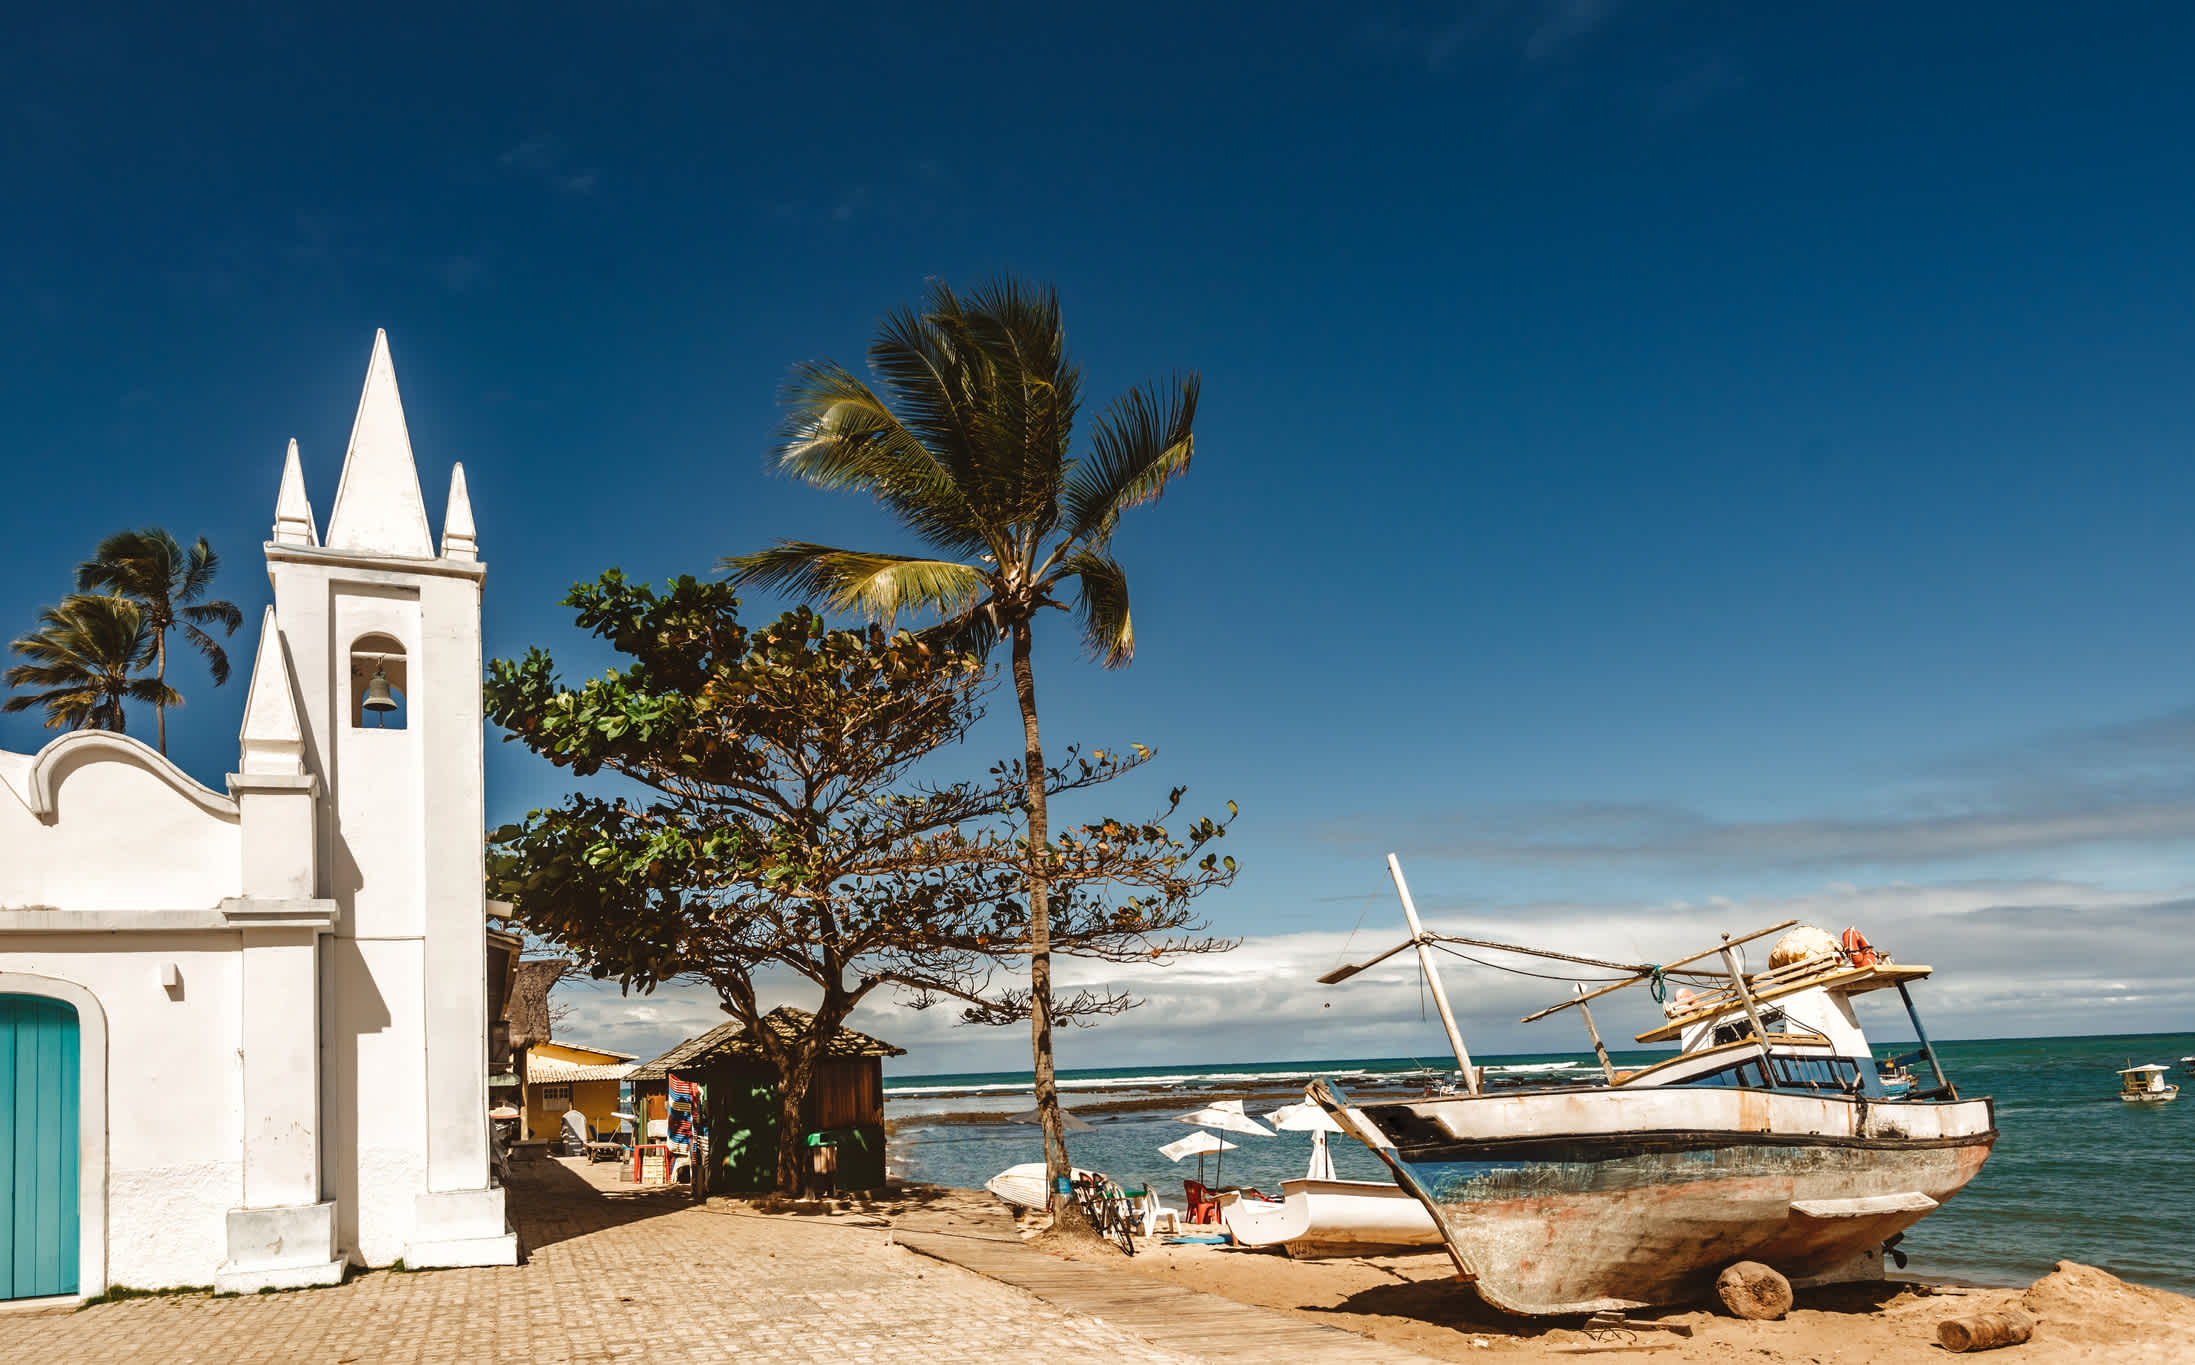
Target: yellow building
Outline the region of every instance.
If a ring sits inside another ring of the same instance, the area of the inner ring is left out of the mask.
[[[617,1135],[621,1081],[632,1068],[632,1055],[578,1045],[545,1041],[532,1044],[525,1054],[523,1076],[522,1139],[555,1141],[560,1137],[566,1110],[579,1110],[596,1136],[608,1139]]]

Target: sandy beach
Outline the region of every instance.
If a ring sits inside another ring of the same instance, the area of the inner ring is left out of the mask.
[[[1556,1361],[1594,1354],[1645,1354],[1670,1362],[1759,1362],[1776,1365],[1838,1361],[1900,1361],[1942,1358],[1936,1328],[1943,1320],[2018,1305],[2042,1322],[2032,1341],[1989,1358],[2034,1362],[2195,1361],[2195,1299],[2125,1283],[2095,1268],[2065,1262],[2026,1289],[1890,1281],[1799,1291],[1797,1307],[1780,1322],[1748,1322],[1705,1309],[1637,1313],[1645,1321],[1691,1330],[1689,1337],[1651,1328],[1589,1336],[1574,1319],[1520,1320],[1489,1311],[1452,1283],[1453,1268],[1442,1254],[1298,1262],[1268,1250],[1144,1243],[1135,1257],[1105,1256],[1107,1264],[1237,1301],[1283,1311],[1438,1359]]]

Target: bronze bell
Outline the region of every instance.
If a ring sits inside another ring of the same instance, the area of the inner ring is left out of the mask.
[[[377,665],[375,673],[369,682],[362,703],[363,710],[384,713],[399,710],[399,704],[393,695],[383,667]]]

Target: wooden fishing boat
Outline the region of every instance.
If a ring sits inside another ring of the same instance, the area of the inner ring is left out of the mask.
[[[1281,1182],[1281,1200],[1251,1199],[1232,1192],[1219,1196],[1221,1220],[1237,1244],[1251,1247],[1280,1246],[1294,1259],[1315,1259],[1425,1250],[1442,1246],[1441,1234],[1418,1196],[1390,1182],[1296,1179]]]
[[[2141,1066],[2131,1066],[2117,1073],[2121,1078],[2120,1100],[2127,1103],[2149,1105],[2170,1102],[2176,1098],[2179,1088],[2164,1081],[2164,1076],[2170,1068],[2155,1063]]]
[[[1665,966],[1641,964],[1626,979],[1526,1018],[1578,1007],[1603,1065],[1604,1084],[1489,1093],[1482,1091],[1356,1106],[1330,1082],[1313,1082],[1310,1097],[1379,1156],[1430,1214],[1465,1283],[1490,1306],[1518,1314],[1578,1313],[1698,1301],[1710,1294],[1718,1272],[1735,1261],[1758,1261],[1803,1284],[1880,1276],[1884,1245],[1959,1191],[1979,1172],[1997,1137],[1989,1099],[1962,1099],[1944,1074],[1906,988],[1932,969],[1890,962],[1849,931],[1844,947],[1811,928],[1779,941],[1768,971],[1747,973],[1736,954],[1742,943],[1795,927],[1788,921]],[[1668,1022],[1637,1037],[1638,1042],[1678,1042],[1677,1055],[1639,1071],[1619,1072],[1610,1061],[1586,1002],[1619,988],[1696,977],[1706,993],[1681,990],[1665,1007]],[[1904,1001],[1936,1084],[1898,1099],[1884,1095],[1874,1057],[1850,1003],[1853,996],[1894,987]],[[1454,939],[1423,932],[1394,859],[1390,860],[1413,936],[1423,970],[1466,1077],[1476,1077],[1427,949]],[[1561,959],[1566,955],[1466,939],[1475,944]],[[1723,970],[1684,967],[1719,956]],[[1363,966],[1338,970],[1324,979],[1343,980]]]

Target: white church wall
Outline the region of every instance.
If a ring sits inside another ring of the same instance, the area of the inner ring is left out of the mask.
[[[243,1175],[240,1125],[242,1090],[238,933],[128,934],[131,952],[115,952],[112,934],[16,934],[5,939],[5,972],[70,982],[89,991],[105,1018],[106,1191],[106,1277],[114,1285],[151,1289],[208,1283],[226,1253],[226,1213],[242,1201]],[[162,968],[175,966],[180,984],[172,989],[162,986]]]
[[[0,908],[48,907],[69,910],[205,909],[240,893],[240,827],[234,803],[184,776],[148,747],[124,736],[80,731],[61,738],[11,767],[0,791]]]
[[[421,847],[421,738],[410,697],[405,697],[405,729],[353,723],[365,683],[352,664],[354,645],[377,638],[395,641],[408,661],[420,658],[420,609],[417,588],[337,580],[330,583],[332,672],[336,687],[327,724],[334,737],[335,882],[329,891],[340,907],[338,933],[373,938],[416,937],[424,933],[426,890]]]
[[[383,1266],[403,1257],[413,1233],[415,1197],[426,1188],[424,1056],[426,1007],[421,944],[417,939],[386,940],[335,938],[325,943],[326,1051],[331,1117],[328,1134],[334,1186],[325,1193],[337,1201],[339,1237],[368,1266]]]
[[[439,1043],[428,1059],[428,1190],[435,1191],[477,1189],[488,1185],[488,1156],[483,1127],[487,1101],[485,1068],[474,1060],[486,1056],[485,945],[485,874],[481,679],[484,672],[479,628],[481,584],[475,576],[437,576],[421,582],[422,623],[428,635],[418,671],[414,715],[427,776],[422,791],[421,845],[429,893],[424,904],[428,933],[424,966],[428,1028]]]

